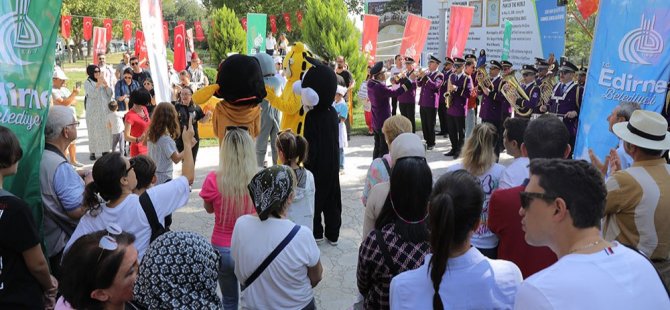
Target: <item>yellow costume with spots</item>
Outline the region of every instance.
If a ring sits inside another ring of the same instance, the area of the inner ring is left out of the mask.
[[[300,96],[293,92],[293,87],[294,83],[302,79],[303,75],[312,65],[306,60],[306,56],[313,57],[311,53],[302,42],[297,42],[284,59],[283,64],[285,74],[287,82],[280,97],[279,98],[271,87],[266,86],[267,96],[266,98],[272,106],[276,108],[282,112],[282,117],[280,125],[281,130],[290,129],[295,133],[302,136],[304,132],[304,124],[306,112],[303,109]]]

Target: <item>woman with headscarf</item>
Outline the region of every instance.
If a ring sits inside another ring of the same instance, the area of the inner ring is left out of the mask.
[[[309,229],[294,223],[287,219],[288,209],[295,194],[296,180],[292,170],[289,166],[277,165],[263,170],[254,176],[248,186],[257,215],[243,215],[238,219],[233,232],[231,249],[235,265],[235,274],[243,285],[242,296],[243,308],[258,309],[315,309],[313,288],[318,284],[322,277],[322,269],[319,249]],[[266,268],[259,268],[264,262],[270,260]]]
[[[216,284],[219,256],[217,252],[205,238],[193,232],[171,231],[163,234],[152,243],[141,263],[140,270],[134,290],[135,300],[148,309],[221,309],[221,303],[216,291]]]
[[[112,99],[113,91],[102,76],[100,69],[95,65],[89,65],[86,69],[88,77],[84,84],[86,95],[86,117],[90,156],[90,160],[96,160],[96,154],[101,155],[110,151],[112,145],[111,136],[105,127],[100,124],[105,124],[108,111],[108,104]]]

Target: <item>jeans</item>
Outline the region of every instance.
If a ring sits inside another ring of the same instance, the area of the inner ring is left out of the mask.
[[[225,310],[232,309],[238,309],[239,293],[239,283],[234,272],[234,262],[231,253],[230,247],[225,247],[213,246],[220,254],[220,262],[218,280],[220,286],[222,297],[222,305]]]
[[[122,132],[120,133],[112,134],[112,146],[111,150],[113,151],[117,151],[123,155],[124,154],[125,140],[124,133]]]
[[[339,167],[342,171],[344,168],[344,150],[343,148],[339,148]]]

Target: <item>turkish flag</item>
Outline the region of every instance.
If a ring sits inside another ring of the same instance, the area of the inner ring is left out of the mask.
[[[66,39],[70,38],[71,32],[71,24],[72,16],[61,16],[61,26],[62,36]]]
[[[84,40],[89,41],[92,37],[93,24],[92,23],[92,17],[83,17],[83,36]]]
[[[586,19],[588,18],[594,13],[598,10],[599,4],[599,0],[575,0],[575,3],[583,18]]]
[[[186,37],[184,25],[179,25],[173,29],[174,35],[174,62],[173,67],[178,73],[186,68],[186,56],[185,37]]]
[[[123,35],[124,41],[129,42],[132,36],[132,22],[128,20],[124,20],[123,23]]]
[[[92,46],[93,58],[93,63],[98,66],[98,55],[105,54],[106,52],[107,41],[106,40],[107,37],[106,32],[106,28],[99,27],[95,27],[93,32],[93,42]]]
[[[107,29],[106,36],[107,42],[110,42],[112,37],[112,19],[104,19],[103,22],[103,27]]]
[[[405,57],[410,57],[416,60],[418,60],[423,49],[426,41],[431,22],[430,20],[413,14],[409,14],[407,19],[401,44],[399,54]]]
[[[168,22],[164,21],[163,23],[163,27],[164,43],[167,44],[169,36],[168,27]]]
[[[247,18],[245,17],[241,19],[241,23],[244,30],[245,31],[247,31]]]
[[[302,26],[302,22],[303,16],[301,11],[299,11],[296,13],[297,19],[299,26]]]
[[[451,7],[449,25],[448,39],[446,53],[447,56],[452,58],[457,57],[462,57],[466,44],[474,13],[474,7],[452,5]]]
[[[271,15],[269,16],[270,20],[271,32],[274,34],[276,34],[277,30],[276,23],[276,17],[275,15]]]
[[[196,21],[194,22],[195,32],[195,39],[200,42],[202,42],[204,39],[205,41],[204,31],[203,33],[202,25],[200,21]]]
[[[180,26],[184,26],[185,29],[185,21],[177,21],[177,25]]]
[[[364,54],[368,54],[368,62],[374,62],[375,56],[376,56],[378,35],[379,23],[379,16],[365,14],[363,20],[362,50]]]
[[[289,13],[283,13],[283,17],[286,24],[287,31],[291,32],[291,24],[290,17]]]
[[[147,50],[143,33],[143,31],[136,30],[136,34],[135,51],[135,55],[138,59],[140,66],[144,67],[145,68],[147,67],[147,63],[148,57]]]

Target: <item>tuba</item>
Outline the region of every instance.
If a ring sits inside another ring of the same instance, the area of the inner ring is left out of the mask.
[[[529,98],[519,83],[515,76],[515,71],[511,71],[511,72],[503,77],[503,82],[505,82],[501,87],[501,92],[507,101],[508,101],[515,111],[516,114],[523,117],[528,117],[532,113],[532,109],[530,109],[526,112],[522,112],[523,107],[517,105],[517,99],[522,98],[525,100],[529,100]]]
[[[493,89],[493,85],[489,75],[487,71],[486,70],[485,66],[480,66],[477,70],[475,77],[479,85],[489,89]]]

